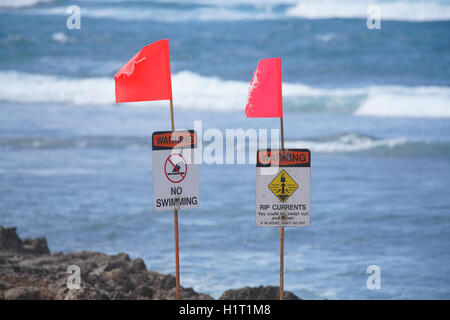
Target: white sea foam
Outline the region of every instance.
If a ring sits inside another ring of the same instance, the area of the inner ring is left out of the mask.
[[[370,87],[368,90],[368,96],[361,106],[356,110],[355,114],[365,116],[377,116],[400,117],[406,116],[411,117],[415,117],[450,118],[450,87],[416,87],[412,88],[408,87],[392,86],[387,87]]]
[[[53,1],[55,0],[0,0],[0,8],[23,8],[35,6],[36,4],[43,3],[48,3]]]
[[[312,152],[327,153],[355,152],[373,149],[373,148],[382,147],[393,148],[396,146],[404,144],[408,142],[408,140],[404,138],[376,139],[369,137],[356,134],[344,134],[339,136],[321,141],[305,140],[286,141],[286,147],[291,148],[309,148]]]
[[[105,4],[100,7],[82,6],[82,13],[84,17],[113,19],[120,20],[145,20],[169,22],[190,21],[210,21],[259,20],[296,18],[316,19],[333,18],[353,18],[368,19],[367,9],[371,4],[380,7],[381,20],[422,21],[431,21],[450,20],[450,3],[436,0],[428,1],[422,0],[416,1],[344,0],[337,1],[333,0],[304,0],[300,1],[286,0],[267,0],[261,1],[257,0],[233,1],[209,1],[197,0],[188,2],[194,5],[184,9],[168,7],[164,8],[138,5],[134,3],[126,7],[118,7],[113,3],[118,1],[106,1],[112,4]],[[35,8],[27,12],[34,14],[57,15],[66,15],[66,7],[57,6],[49,8]],[[51,0],[20,0],[21,6],[31,6],[39,2],[46,2]],[[12,7],[16,1],[4,0]]]
[[[439,153],[448,153],[448,149],[449,144],[435,143],[431,143],[427,141],[402,137],[376,138],[356,133],[344,133],[331,136],[327,136],[294,140],[286,140],[285,145],[289,148],[307,148],[316,153],[348,153],[366,151],[379,148],[385,151],[392,151],[398,154],[405,151],[409,154],[415,150],[421,150],[424,148]],[[117,148],[136,149],[148,148],[148,141],[145,141],[139,137],[111,137],[85,136],[85,137],[74,139],[48,139],[42,138],[6,139],[0,140],[0,149],[35,149],[50,150],[74,148]],[[246,153],[250,150],[255,150],[264,146],[258,145],[258,141],[257,137],[251,137],[247,140],[236,140],[235,151],[241,156],[246,157]],[[96,159],[84,162],[93,163],[98,163]],[[277,143],[271,145],[272,148],[278,148]],[[309,248],[305,247],[305,251]]]
[[[61,32],[56,32],[52,34],[52,40],[58,43],[63,44],[67,42],[68,41],[68,37],[65,33]]]
[[[410,143],[414,144],[420,142],[409,139],[400,137],[381,139],[374,138],[356,133],[348,133],[335,136],[318,139],[311,139],[289,140],[284,143],[287,148],[306,148],[315,153],[331,154],[342,153],[349,153],[366,151],[378,148],[387,149],[394,149],[399,146],[403,146]],[[258,149],[257,141],[251,139],[247,142],[242,142],[238,141],[236,148],[237,152],[242,152],[244,153],[253,148]]]
[[[299,83],[283,83],[283,94],[286,110],[296,112],[336,112],[353,113],[359,116],[412,117],[450,118],[450,87],[416,87],[394,86],[376,86],[357,88],[340,88],[328,89],[313,87]],[[71,78],[49,75],[25,73],[14,71],[0,71],[0,101],[31,104],[38,103],[70,104],[75,105],[114,105],[114,82],[112,78],[103,77],[91,78]],[[243,111],[246,101],[250,78],[248,82],[222,79],[217,77],[207,77],[188,71],[183,71],[172,75],[173,92],[177,107],[191,109],[225,111]],[[127,104],[127,106],[159,106],[165,102],[146,102],[135,104]],[[342,107],[343,101],[349,101],[357,107]],[[315,104],[306,106],[301,103],[308,100],[313,100]]]
[[[277,14],[270,10],[244,11],[230,7],[220,6],[222,7],[197,7],[183,10],[177,9],[130,7],[82,7],[82,17],[121,20],[119,21],[141,20],[165,22],[205,21],[225,21],[248,20],[267,20],[280,18],[284,15]],[[38,8],[27,11],[31,14],[48,15],[67,15],[65,7],[53,7],[51,8]]]
[[[328,42],[339,38],[339,35],[336,33],[328,33],[324,34],[320,34],[315,37],[320,41],[324,42]]]
[[[423,21],[446,20],[450,20],[450,4],[436,1],[388,1],[364,0],[342,0],[338,1],[330,0],[307,0],[301,1],[296,5],[286,10],[286,15],[293,17],[299,17],[311,19],[336,18],[357,18],[368,19],[367,8],[371,5],[377,5],[380,9],[381,20]]]
[[[112,79],[108,78],[86,78],[82,79],[66,78],[49,75],[25,73],[13,71],[2,71],[0,74],[0,86],[3,90],[0,90],[0,100],[9,102],[30,103],[67,103],[77,105],[100,104],[110,104],[114,102],[114,83]]]

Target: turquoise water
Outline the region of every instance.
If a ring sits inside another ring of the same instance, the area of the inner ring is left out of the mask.
[[[286,229],[285,287],[301,297],[311,299],[450,298],[450,215],[450,71],[450,4],[446,1],[381,2],[382,30],[367,30],[364,1],[360,8],[352,0],[307,2],[283,1],[209,3],[201,1],[36,1],[32,6],[0,8],[0,225],[17,226],[22,237],[47,236],[51,252],[85,250],[128,253],[133,257],[143,257],[149,269],[174,274],[173,215],[152,210],[151,133],[170,128],[168,102],[114,105],[113,74],[144,45],[165,37],[170,39],[176,127],[193,128],[195,121],[202,120],[203,133],[214,127],[225,135],[225,129],[278,128],[278,119],[246,119],[243,112],[250,78],[259,58],[278,56],[282,58],[286,146],[310,148],[312,155],[312,202],[311,227]],[[200,165],[200,209],[180,212],[181,284],[218,297],[224,290],[247,285],[279,284],[279,230],[255,227],[255,165]],[[66,29],[67,5],[81,6],[81,30]],[[367,290],[367,266],[381,266],[381,290]],[[203,138],[204,147],[211,142]]]

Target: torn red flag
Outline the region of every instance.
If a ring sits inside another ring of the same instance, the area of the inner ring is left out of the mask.
[[[172,92],[170,67],[169,44],[167,39],[163,39],[148,45],[141,50],[118,71],[114,77],[115,81],[115,87],[116,103],[125,102],[150,101],[155,100],[168,100],[172,99]]]
[[[251,118],[268,117],[283,117],[282,102],[282,93],[281,70],[281,58],[270,58],[259,61],[250,84],[248,95],[248,101],[245,110],[246,116]]]

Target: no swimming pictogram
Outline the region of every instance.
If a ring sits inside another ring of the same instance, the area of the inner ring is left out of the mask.
[[[178,183],[184,180],[187,174],[187,164],[185,159],[180,154],[174,153],[176,154],[170,154],[167,158],[165,162],[164,168],[164,172],[168,180],[173,183]]]

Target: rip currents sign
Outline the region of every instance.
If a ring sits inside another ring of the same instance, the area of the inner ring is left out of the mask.
[[[194,130],[186,131],[164,131],[154,132],[152,136],[152,160],[153,182],[154,209],[158,211],[172,211],[175,209],[193,209],[199,207],[199,189],[198,168],[194,161],[197,148],[197,136]]]
[[[307,149],[289,149],[273,150],[270,149],[266,150],[258,150],[257,154],[256,177],[256,225],[262,227],[302,227],[310,225],[310,151]]]

